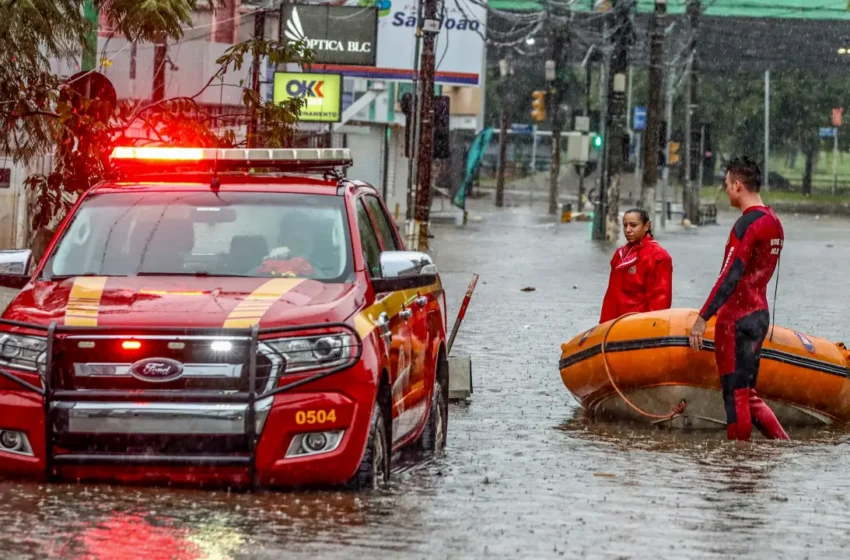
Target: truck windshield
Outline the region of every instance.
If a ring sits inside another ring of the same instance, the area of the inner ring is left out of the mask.
[[[184,275],[312,278],[332,282],[346,281],[352,272],[348,225],[342,197],[333,196],[280,193],[224,192],[129,192],[95,194],[82,203],[47,262],[43,274],[46,279],[87,275],[121,276],[158,275]]]

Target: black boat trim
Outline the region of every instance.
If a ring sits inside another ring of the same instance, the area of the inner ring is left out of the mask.
[[[761,358],[832,375],[848,378],[848,369],[835,364],[773,349],[762,349]],[[606,346],[606,353],[615,353],[651,349],[689,347],[689,338],[684,336],[669,336],[625,341],[609,342]],[[583,350],[560,360],[559,369],[565,369],[601,354],[601,343]],[[714,351],[715,347],[713,340],[704,340],[703,351]]]

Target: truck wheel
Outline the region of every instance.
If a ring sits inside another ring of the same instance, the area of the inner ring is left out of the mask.
[[[420,451],[430,454],[437,455],[441,453],[445,448],[447,436],[447,417],[448,409],[445,396],[440,383],[435,380],[433,391],[433,395],[428,418],[425,428],[419,440],[419,445]]]
[[[387,443],[387,433],[383,414],[379,402],[376,402],[373,409],[369,435],[363,457],[355,475],[348,485],[351,489],[358,490],[374,489],[389,482],[391,453],[389,451]]]

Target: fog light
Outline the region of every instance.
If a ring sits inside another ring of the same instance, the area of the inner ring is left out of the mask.
[[[318,452],[323,450],[326,446],[328,442],[327,436],[321,432],[308,434],[303,441],[305,450],[309,452]]]
[[[18,451],[21,449],[23,442],[22,434],[20,432],[10,431],[0,432],[0,446],[7,450],[14,451]]]
[[[32,456],[33,455],[31,447],[25,433],[19,431],[9,430],[0,430],[0,451]]]
[[[333,430],[335,431],[313,432],[298,434],[294,437],[285,455],[286,458],[307,456],[331,452],[338,448],[344,434],[344,430]]]

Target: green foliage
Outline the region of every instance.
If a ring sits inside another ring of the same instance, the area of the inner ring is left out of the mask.
[[[313,61],[305,42],[283,44],[279,42],[254,38],[231,47],[217,60],[218,68],[203,88],[194,95],[138,105],[122,102],[113,107],[104,101],[81,98],[67,83],[67,79],[50,73],[50,60],[78,56],[84,47],[91,26],[82,16],[82,0],[21,0],[12,4],[0,4],[0,36],[6,38],[0,58],[0,148],[18,162],[28,162],[47,153],[53,153],[54,170],[45,175],[33,175],[25,182],[34,194],[35,203],[31,211],[33,231],[44,228],[66,213],[77,196],[98,182],[114,175],[108,158],[114,146],[131,143],[126,133],[130,127],[140,124],[155,143],[163,145],[179,144],[206,147],[235,147],[235,132],[216,133],[216,126],[224,122],[245,123],[251,114],[256,114],[260,125],[250,141],[256,146],[283,147],[290,146],[303,100],[295,99],[279,105],[264,101],[246,84],[242,83],[244,113],[224,116],[208,114],[196,101],[208,87],[231,71],[252,63],[254,56],[267,57],[272,64],[297,63],[303,68]],[[192,12],[202,3],[197,0],[95,0],[112,25],[129,40],[154,42],[183,37],[183,26],[191,25]],[[217,0],[209,0],[208,4],[212,9]]]

